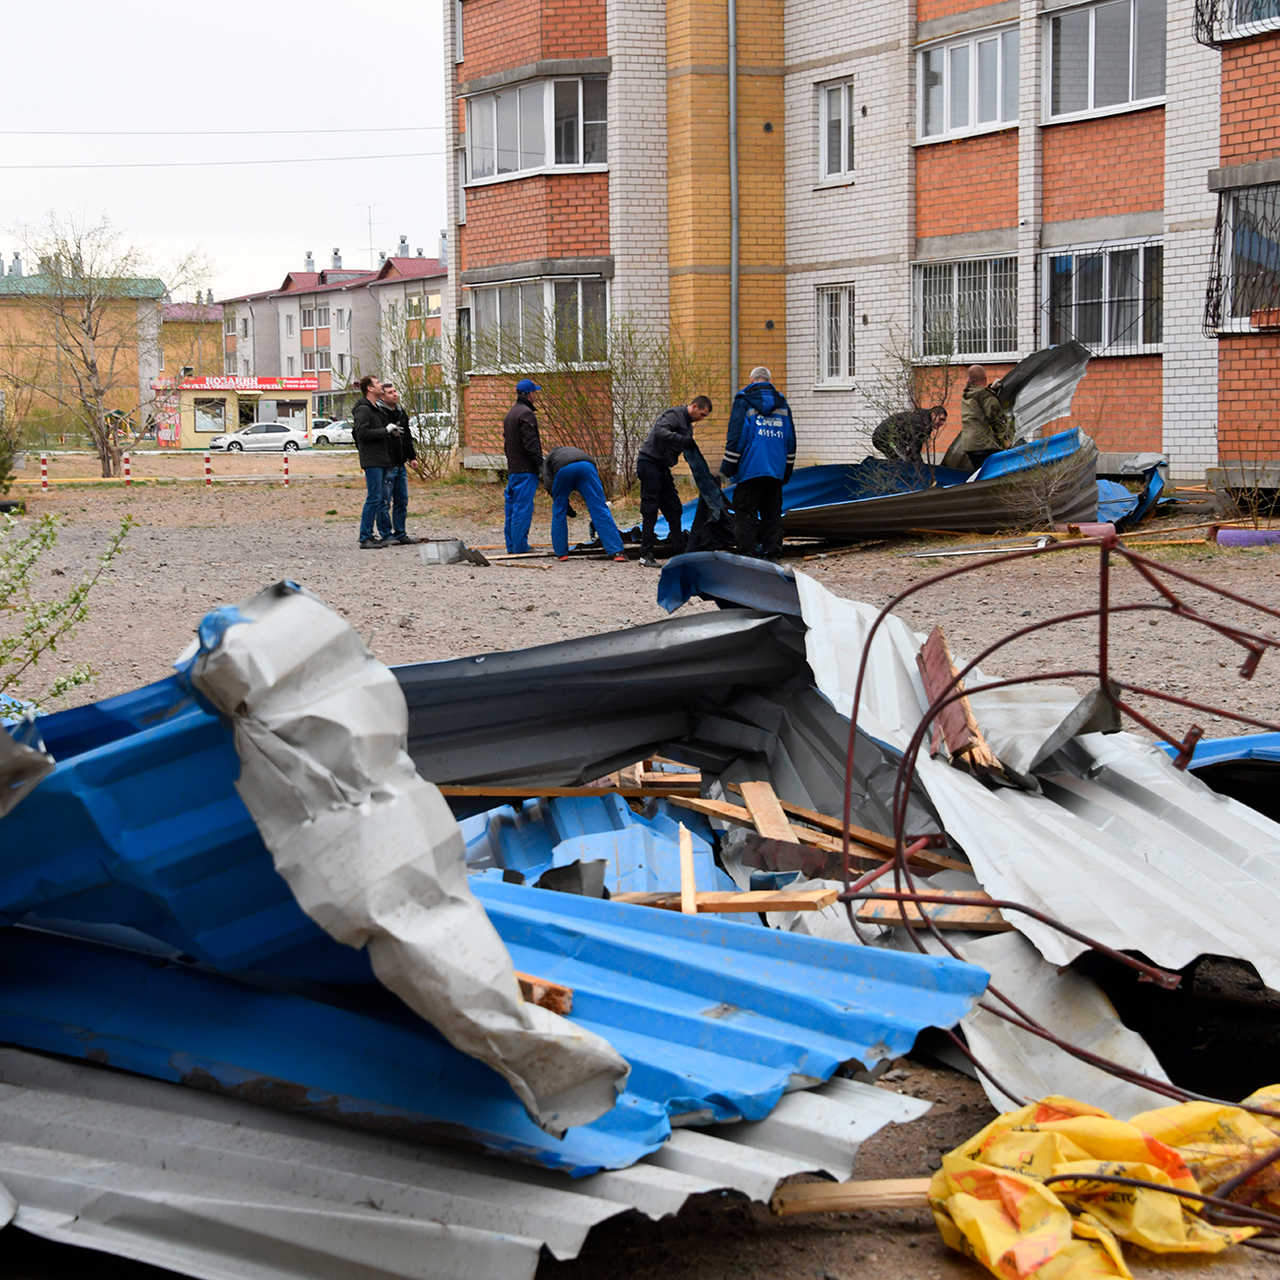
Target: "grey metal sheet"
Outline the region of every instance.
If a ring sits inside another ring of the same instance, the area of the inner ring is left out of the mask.
[[[889,1120],[912,1120],[930,1105],[846,1080],[824,1088],[816,1109],[792,1102],[766,1150],[752,1145],[748,1126],[722,1126],[716,1133],[679,1130],[656,1156],[630,1169],[578,1179],[448,1149],[403,1143],[161,1082],[13,1050],[0,1050],[0,1180],[18,1202],[17,1225],[47,1238],[113,1253],[210,1280],[344,1280],[353,1275],[441,1280],[530,1280],[544,1244],[557,1258],[575,1257],[591,1227],[631,1207],[653,1218],[677,1211],[690,1195],[727,1188],[766,1200],[782,1177],[847,1164],[858,1142]],[[740,1129],[737,1141],[720,1135]]]

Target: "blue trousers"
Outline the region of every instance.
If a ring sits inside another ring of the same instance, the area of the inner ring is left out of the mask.
[[[584,460],[568,464],[557,472],[553,481],[551,531],[553,548],[557,557],[568,554],[567,511],[570,495],[575,489],[581,495],[606,552],[615,556],[623,551],[623,542],[606,501],[597,469],[591,462]]]
[[[369,467],[364,469],[366,484],[366,498],[362,510],[358,539],[362,542],[373,538],[375,520],[380,534],[383,539],[391,537],[391,525],[386,506],[387,477],[397,468]]]
[[[509,474],[505,491],[505,506],[504,537],[507,553],[512,554],[530,551],[528,536],[534,511],[534,498],[538,488],[539,478],[535,473],[517,472]]]
[[[381,530],[390,519],[391,537],[406,537],[406,524],[408,497],[407,467],[402,465],[383,469],[383,501],[378,523]]]

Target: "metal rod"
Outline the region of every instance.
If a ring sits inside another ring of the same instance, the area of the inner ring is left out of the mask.
[[[739,387],[739,338],[740,226],[738,153],[737,14],[736,0],[727,0],[728,46],[728,133],[729,155],[730,223],[730,394]]]

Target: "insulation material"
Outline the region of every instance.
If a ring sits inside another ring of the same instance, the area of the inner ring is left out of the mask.
[[[553,1134],[592,1120],[611,1108],[628,1075],[628,1065],[605,1040],[521,999],[508,952],[468,887],[461,832],[438,788],[419,777],[405,749],[409,715],[393,673],[371,656],[353,629],[316,597],[289,583],[279,583],[235,607],[219,610],[203,619],[189,675],[195,690],[232,721],[242,772],[236,786],[281,874],[308,915],[338,942],[366,948],[378,979],[464,1051],[503,1074],[533,1118]]]

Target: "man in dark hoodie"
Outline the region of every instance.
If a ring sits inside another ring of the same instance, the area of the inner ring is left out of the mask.
[[[749,384],[735,396],[729,419],[726,447],[720,468],[721,474],[736,481],[732,496],[734,511],[734,531],[737,554],[755,557],[760,546],[765,560],[777,561],[782,545],[782,489],[794,469],[796,439],[789,405],[772,384],[770,370],[758,366],[751,372]]]
[[[528,537],[543,460],[534,396],[542,388],[526,377],[516,384],[517,400],[504,419],[504,440],[508,477],[505,493],[504,539],[508,554],[528,552],[530,548]]]
[[[359,462],[365,474],[367,495],[362,511],[359,530],[359,545],[361,549],[379,549],[390,545],[392,529],[390,519],[384,504],[386,475],[393,467],[386,419],[379,410],[381,383],[375,375],[364,375],[359,382],[361,397],[355,404],[352,413],[354,441],[358,450]],[[381,539],[373,538],[376,520]]]
[[[706,395],[698,395],[686,406],[668,408],[656,419],[639,451],[636,470],[640,481],[640,509],[642,524],[639,563],[648,568],[659,567],[654,555],[656,522],[659,510],[668,523],[668,539],[674,555],[682,554],[687,543],[682,528],[682,504],[672,476],[672,469],[682,453],[692,445],[694,438],[694,425],[707,417],[712,411],[712,402]]]

